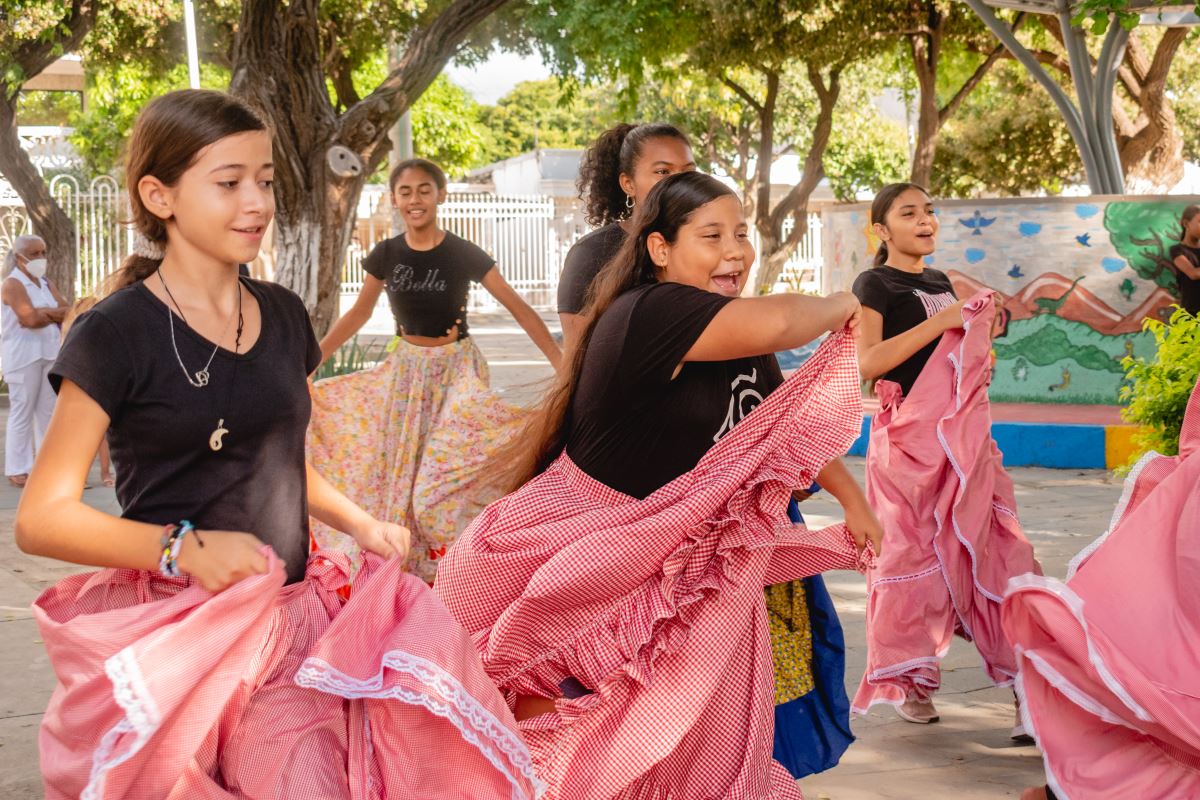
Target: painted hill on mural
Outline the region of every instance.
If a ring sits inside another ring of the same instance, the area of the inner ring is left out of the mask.
[[[1161,287],[1155,287],[1143,303],[1128,314],[1123,315],[1099,298],[1085,286],[1086,278],[1070,279],[1054,272],[1047,272],[1036,276],[1015,293],[1010,295],[994,289],[1004,300],[1004,306],[1013,321],[1027,319],[1046,314],[1085,324],[1101,334],[1115,336],[1139,332],[1147,316],[1162,320],[1162,312],[1176,302],[1173,296]],[[968,297],[980,290],[993,288],[955,269],[947,273],[960,297]]]

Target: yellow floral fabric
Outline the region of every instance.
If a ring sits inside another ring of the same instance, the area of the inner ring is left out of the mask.
[[[780,705],[803,696],[814,689],[812,629],[803,582],[797,581],[769,586],[765,590],[775,674],[775,704]]]

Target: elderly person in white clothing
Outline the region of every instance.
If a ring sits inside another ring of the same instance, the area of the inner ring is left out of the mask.
[[[10,406],[6,432],[5,473],[12,485],[22,487],[33,464],[35,449],[39,447],[53,412],[55,396],[46,376],[57,355],[60,342],[60,326],[68,310],[67,302],[45,276],[47,263],[45,242],[38,236],[18,236],[5,259],[5,277],[0,289],[0,368],[9,387]]]

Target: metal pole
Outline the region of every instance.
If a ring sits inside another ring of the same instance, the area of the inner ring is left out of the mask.
[[[1094,116],[1094,124],[1099,135],[1097,142],[1107,170],[1114,194],[1123,194],[1125,190],[1124,178],[1112,118],[1113,97],[1119,66],[1123,59],[1130,32],[1118,24],[1111,23],[1097,62],[1095,92],[1096,102]]]
[[[1089,187],[1094,194],[1106,193],[1107,185],[1103,172],[1089,143],[1082,115],[1062,88],[1046,73],[1033,55],[1019,42],[1006,25],[1001,22],[983,0],[965,0],[990,30],[1049,94],[1059,109],[1077,146],[1084,165]]]
[[[195,16],[193,0],[184,0],[184,14],[189,81],[190,88],[195,89],[200,88],[198,53],[197,50]]]

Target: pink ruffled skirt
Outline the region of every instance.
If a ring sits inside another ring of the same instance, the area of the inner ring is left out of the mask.
[[[70,577],[41,594],[33,608],[59,681],[41,728],[39,740],[46,798],[165,798],[219,800],[238,798],[364,798],[534,798],[539,791],[529,757],[509,710],[485,674],[470,640],[424,583],[402,571],[399,562],[370,559],[348,604],[336,592],[347,582],[348,563],[342,554],[314,553],[305,581],[284,587],[281,563],[269,552],[270,570],[214,595],[187,581],[134,570],[107,570]]]

